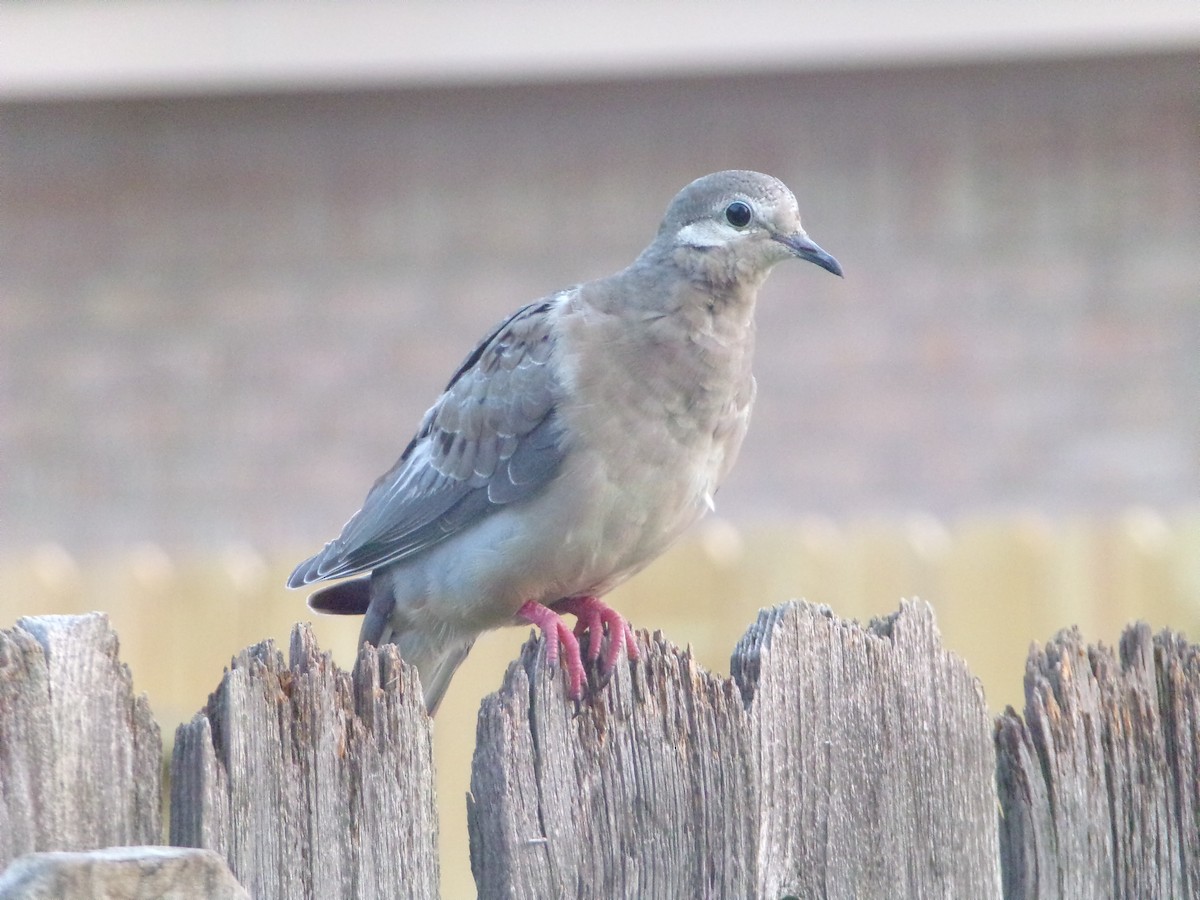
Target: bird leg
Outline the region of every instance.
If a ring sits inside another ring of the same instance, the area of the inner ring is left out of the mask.
[[[605,681],[610,676],[624,650],[630,660],[637,660],[639,655],[632,628],[619,613],[594,596],[581,596],[562,599],[550,605],[553,610],[573,614],[578,618],[573,634],[577,639],[587,632],[589,636],[588,657],[590,662],[594,662],[600,658],[602,640],[607,629],[608,645],[600,669],[601,676]]]
[[[580,647],[576,636],[565,621],[553,609],[533,600],[524,603],[517,611],[516,616],[538,627],[546,641],[547,648],[546,653],[547,661],[553,666],[558,664],[560,644],[565,656],[563,663],[568,675],[569,691],[569,698],[577,703],[583,698],[583,686],[586,676],[581,657]]]

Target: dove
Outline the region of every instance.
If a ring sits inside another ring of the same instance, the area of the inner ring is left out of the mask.
[[[801,258],[841,277],[840,264],[806,235],[793,193],[775,177],[751,171],[724,171],[698,178],[672,199],[655,237],[630,266],[610,276],[567,288],[520,308],[486,336],[462,362],[393,467],[377,480],[338,538],[295,568],[287,583],[294,588],[332,580],[308,599],[315,612],[364,615],[360,642],[397,644],[401,657],[418,669],[427,711],[434,714],[453,675],[482,632],[524,622],[536,626],[545,638],[547,662],[565,668],[568,697],[580,702],[587,676],[580,639],[586,636],[588,659],[605,679],[624,655],[633,662],[640,655],[630,625],[601,598],[650,563],[708,511],[743,442],[756,389],[751,370],[756,296],[768,273],[781,261]]]

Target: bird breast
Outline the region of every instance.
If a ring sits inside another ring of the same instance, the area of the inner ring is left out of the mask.
[[[698,315],[645,316],[639,321],[586,309],[564,312],[561,347],[565,386],[561,413],[571,445],[560,484],[570,484],[578,494],[579,526],[564,533],[564,542],[605,549],[594,575],[609,567],[614,581],[622,580],[657,556],[713,504],[713,495],[734,461],[746,430],[754,389],[750,368],[753,338],[750,322],[730,323],[703,311]]]

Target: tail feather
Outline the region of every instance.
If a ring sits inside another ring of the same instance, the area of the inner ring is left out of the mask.
[[[362,615],[367,612],[371,598],[369,577],[362,577],[340,582],[324,587],[310,595],[308,599],[308,607],[318,613],[336,615]]]
[[[402,633],[388,633],[386,640],[396,644],[399,650],[401,658],[417,668],[420,677],[426,708],[431,717],[435,714],[455,672],[465,659],[474,644],[475,638],[446,642],[432,640],[428,633],[417,631],[407,631]]]
[[[341,615],[364,615],[359,644],[368,643],[377,646],[390,642],[396,644],[403,659],[416,667],[420,676],[426,708],[431,716],[435,713],[455,672],[465,659],[474,644],[475,637],[461,638],[435,636],[424,630],[397,630],[392,614],[396,600],[390,590],[380,591],[377,585],[373,593],[370,577],[360,577],[335,583],[313,593],[308,600],[310,608],[321,613]]]
[[[453,645],[443,650],[429,663],[423,666],[418,666],[427,710],[431,717],[435,714],[442,700],[454,674],[465,659],[473,646],[474,638],[467,642]]]
[[[436,638],[428,632],[416,629],[400,631],[396,630],[389,609],[385,614],[373,606],[366,614],[359,643],[370,643],[376,646],[386,643],[396,644],[402,659],[417,668],[420,677],[426,709],[431,716],[435,714],[455,672],[468,655],[475,641],[474,634],[467,638]]]

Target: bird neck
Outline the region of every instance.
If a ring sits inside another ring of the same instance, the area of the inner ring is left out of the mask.
[[[678,247],[671,252],[671,263],[691,284],[715,296],[725,296],[754,295],[770,270],[723,247],[702,248]]]
[[[598,292],[609,299],[622,298],[621,303],[627,306],[631,301],[643,314],[681,317],[706,330],[712,326],[714,320],[723,320],[727,327],[746,328],[751,326],[758,290],[768,273],[756,267],[738,264],[731,254],[715,249],[709,253],[694,250],[664,249],[652,245],[630,267],[607,279],[613,290]],[[664,277],[664,273],[671,273],[672,277]]]

